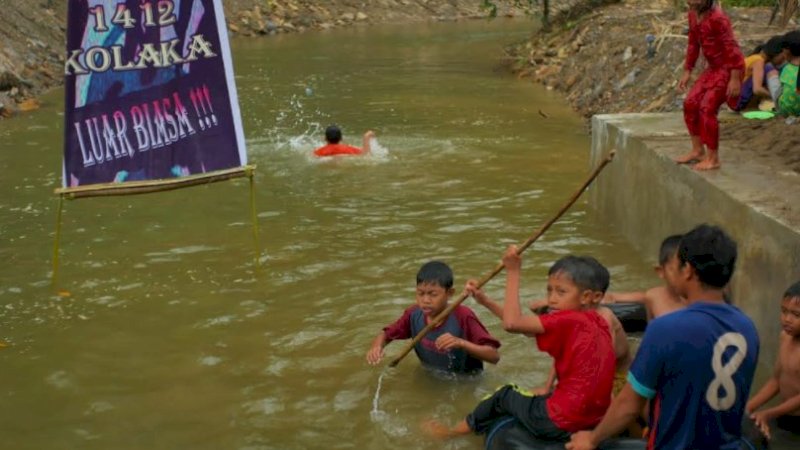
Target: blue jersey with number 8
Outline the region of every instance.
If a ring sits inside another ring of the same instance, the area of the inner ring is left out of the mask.
[[[649,324],[628,375],[628,380],[635,392],[650,400],[650,432],[647,449],[699,450],[739,448],[742,418],[752,382],[759,351],[759,338],[753,322],[737,308],[731,305],[700,302],[658,318]]]

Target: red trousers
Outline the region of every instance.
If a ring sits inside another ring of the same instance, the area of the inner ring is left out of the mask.
[[[707,68],[700,76],[690,90],[684,101],[684,119],[690,135],[700,137],[702,143],[710,150],[717,150],[719,142],[719,124],[717,116],[720,106],[726,101],[727,87],[730,77],[730,70]]]

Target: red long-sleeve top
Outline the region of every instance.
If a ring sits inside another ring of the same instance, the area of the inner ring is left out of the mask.
[[[694,67],[701,50],[708,63],[710,68],[715,69],[739,70],[743,73],[745,68],[744,57],[735,38],[731,24],[727,16],[717,7],[713,7],[708,12],[705,17],[699,20],[694,10],[689,11],[689,27],[688,44],[685,65],[685,69],[691,71]]]

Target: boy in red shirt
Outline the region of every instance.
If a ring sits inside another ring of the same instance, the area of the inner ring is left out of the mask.
[[[608,324],[595,310],[588,308],[595,296],[592,286],[598,274],[594,265],[585,258],[569,256],[560,259],[549,269],[547,289],[548,305],[552,312],[545,315],[522,315],[519,300],[519,290],[521,263],[516,247],[510,246],[503,257],[507,278],[505,299],[502,306],[468,286],[476,300],[502,319],[503,327],[508,332],[534,337],[540,350],[547,352],[554,358],[558,382],[554,391],[548,395],[534,396],[511,385],[506,385],[484,400],[462,421],[452,428],[433,421],[426,423],[426,431],[436,437],[445,438],[473,432],[480,434],[487,433],[494,421],[502,417],[512,416],[537,438],[554,441],[566,441],[571,433],[592,428],[601,420],[610,403],[615,366],[615,356]]]
[[[718,152],[719,136],[719,125],[717,117],[720,106],[729,98],[738,98],[741,88],[741,77],[745,68],[743,55],[736,40],[729,19],[716,4],[715,0],[687,0],[689,27],[688,45],[684,73],[679,83],[679,90],[686,91],[691,74],[701,50],[708,64],[687,95],[684,102],[684,119],[691,137],[692,149],[689,153],[676,159],[677,163],[684,164],[700,161],[692,167],[697,170],[708,170],[720,168],[720,161]]]
[[[373,131],[369,129],[363,136],[362,149],[355,147],[340,143],[342,139],[342,133],[339,127],[335,125],[330,125],[325,132],[326,145],[315,150],[313,155],[320,157],[343,155],[357,155],[370,153],[370,141],[375,135]]]

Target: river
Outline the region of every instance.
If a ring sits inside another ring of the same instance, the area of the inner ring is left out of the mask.
[[[384,376],[379,397],[375,394],[383,367],[367,366],[364,356],[374,336],[413,302],[415,273],[426,260],[441,259],[453,266],[458,292],[468,278],[479,278],[495,266],[507,245],[525,240],[566,201],[589,172],[589,139],[583,122],[560,95],[510,75],[498,59],[503,45],[527,36],[529,21],[500,21],[378,26],[233,41],[233,55],[250,162],[258,165],[255,183],[261,242],[259,270],[255,270],[247,182],[243,180],[143,196],[87,199],[65,203],[58,294],[49,284],[57,204],[53,189],[60,185],[64,110],[61,90],[44,96],[41,110],[0,123],[0,421],[4,449],[182,449],[443,448],[419,435],[419,422],[432,417],[454,424],[483,396],[509,380],[532,387],[545,381],[549,362],[530,339],[504,333],[497,320],[468,300],[491,332],[502,340],[501,361],[476,379],[445,380],[425,372],[412,353]],[[656,255],[639,255],[613,227],[594,219],[583,199],[525,254],[522,293],[525,300],[544,297],[547,267],[567,253],[592,254],[610,268],[613,290],[641,289],[657,284],[650,267]],[[309,155],[321,143],[324,127],[335,122],[343,128],[346,142],[357,145],[364,130],[375,129],[378,144],[372,157],[317,161]],[[482,449],[477,436],[448,442],[446,448]],[[504,279],[502,274],[485,288],[490,295],[502,299]],[[395,342],[386,349],[390,357],[403,346]]]

